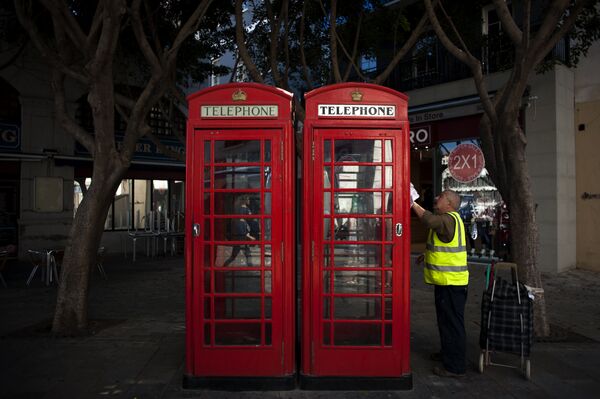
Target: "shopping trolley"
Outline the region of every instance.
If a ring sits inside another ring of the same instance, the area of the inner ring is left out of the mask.
[[[533,339],[533,300],[529,297],[527,288],[518,280],[517,266],[515,263],[499,262],[488,266],[486,273],[486,289],[483,294],[482,303],[480,342],[481,352],[479,358],[478,369],[481,374],[486,366],[500,366],[520,369],[527,380],[531,379],[531,363],[529,358]],[[494,362],[491,355],[497,352],[502,352],[520,355],[520,365],[514,365]],[[503,269],[511,271],[512,283],[499,276],[497,272]]]

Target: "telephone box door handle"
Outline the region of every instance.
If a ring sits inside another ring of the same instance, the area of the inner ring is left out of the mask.
[[[403,227],[402,223],[398,223],[395,225],[396,235],[397,236],[402,236],[403,231]]]
[[[193,237],[197,237],[200,236],[200,225],[198,223],[194,223],[193,226]]]

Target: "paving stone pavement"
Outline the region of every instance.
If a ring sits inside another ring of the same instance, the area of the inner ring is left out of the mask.
[[[51,318],[55,303],[56,287],[46,287],[36,279],[29,288],[24,283],[31,267],[24,263],[11,263],[4,273],[9,288],[0,287],[0,398],[20,399],[31,398],[218,398],[374,398],[598,398],[600,381],[600,273],[577,270],[543,276],[550,322],[567,333],[563,342],[535,343],[531,357],[532,381],[527,381],[514,369],[490,366],[482,375],[475,371],[479,353],[478,341],[481,297],[483,289],[483,265],[470,265],[471,279],[466,314],[469,368],[466,378],[459,380],[439,378],[430,372],[435,363],[429,360],[429,354],[439,349],[432,288],[423,284],[421,268],[413,264],[411,288],[411,365],[413,373],[413,389],[408,391],[336,391],[231,392],[181,389],[185,351],[184,298],[184,263],[182,257],[145,259],[141,256],[135,264],[115,253],[104,262],[108,280],[102,280],[98,274],[93,275],[90,289],[89,316],[91,320],[106,320],[111,322],[94,335],[81,338],[52,338],[34,330],[33,326]],[[506,360],[514,363],[518,358],[510,355]]]

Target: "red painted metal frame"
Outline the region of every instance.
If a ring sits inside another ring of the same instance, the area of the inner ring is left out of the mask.
[[[203,90],[189,96],[189,118],[187,123],[186,196],[185,260],[186,264],[186,375],[194,377],[276,377],[293,375],[295,370],[295,324],[294,219],[295,199],[294,190],[295,182],[294,171],[295,157],[292,118],[292,94],[273,87],[250,83],[222,85]],[[281,232],[281,239],[276,241],[275,234],[272,239],[272,323],[279,323],[277,336],[273,335],[271,348],[244,346],[203,346],[203,260],[199,258],[203,237],[192,237],[192,224],[202,222],[203,147],[202,141],[211,136],[215,138],[220,136],[226,139],[267,138],[272,140],[272,163],[276,163],[275,156],[281,159],[280,182],[281,192],[271,198],[280,197],[279,203],[272,202],[272,216],[275,221],[275,212],[281,211],[281,226],[272,230]],[[241,105],[278,105],[277,118],[201,118],[201,105]],[[246,101],[233,101],[232,94],[240,89],[248,96]],[[267,351],[271,354],[272,363],[267,362]],[[275,260],[280,255],[279,273]],[[276,304],[274,299],[278,294],[281,300]],[[280,147],[276,137],[281,137],[282,146]]]
[[[410,181],[409,130],[407,114],[407,97],[403,94],[378,85],[355,83],[346,83],[319,88],[306,94],[306,117],[304,126],[303,199],[303,226],[302,339],[302,375],[310,377],[397,377],[410,375],[410,228],[409,185]],[[401,222],[405,229],[401,237],[394,236],[393,270],[393,338],[391,346],[323,346],[322,341],[322,326],[321,315],[323,307],[321,292],[322,277],[320,264],[322,260],[320,242],[324,239],[321,233],[323,190],[318,185],[323,166],[319,152],[320,143],[315,140],[325,137],[351,139],[381,139],[392,138],[394,142],[394,188],[392,226]],[[374,119],[318,117],[317,110],[318,104],[379,105],[396,105],[396,118]],[[350,94],[358,89],[363,94],[362,102],[353,102]],[[312,154],[314,150],[316,154],[313,161]]]

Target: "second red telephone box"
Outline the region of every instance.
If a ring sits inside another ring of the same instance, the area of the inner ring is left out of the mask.
[[[410,269],[409,136],[406,95],[387,88],[371,84],[345,83],[321,88],[306,94],[306,118],[304,126],[303,248],[302,321],[302,352],[301,387],[309,389],[408,389],[412,387],[412,376],[409,364],[409,273]]]
[[[186,340],[186,373],[183,386],[246,389],[290,389],[295,385],[294,336],[295,323],[294,268],[294,142],[291,122],[292,112],[292,95],[282,90],[260,84],[241,83],[216,86],[189,96],[189,117],[187,129],[186,196]]]

